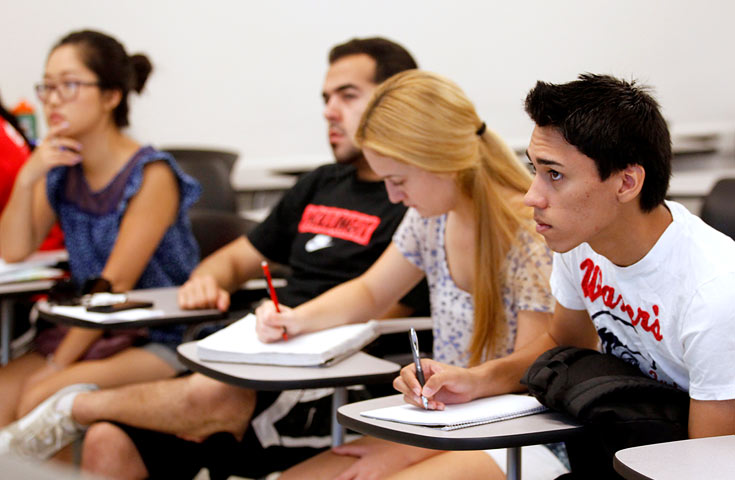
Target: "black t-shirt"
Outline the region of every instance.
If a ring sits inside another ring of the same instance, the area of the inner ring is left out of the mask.
[[[394,232],[405,214],[406,207],[389,201],[383,182],[370,182],[358,181],[355,167],[331,163],[302,176],[293,188],[287,191],[268,217],[248,235],[249,240],[259,252],[269,260],[289,266],[292,271],[286,287],[279,289],[279,301],[289,306],[296,306],[315,297],[333,287],[358,276],[374,263],[390,243]],[[413,292],[401,301],[419,311],[424,311],[428,301],[428,293],[423,286],[423,293]]]

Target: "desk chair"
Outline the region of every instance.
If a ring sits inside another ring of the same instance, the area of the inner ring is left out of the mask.
[[[162,149],[172,154],[184,172],[195,178],[202,185],[202,195],[193,208],[198,209],[210,209],[236,213],[237,209],[236,196],[230,182],[230,175],[233,166],[238,156],[236,152],[213,150],[169,148]]]
[[[246,219],[237,214],[214,209],[205,209],[193,208],[189,213],[193,234],[200,248],[200,256],[202,260],[218,249],[243,235],[249,233],[257,224],[256,222]]]
[[[258,223],[244,218],[237,214],[220,210],[192,208],[189,213],[193,233],[200,249],[200,256],[202,260],[220,248],[251,231]],[[209,328],[215,326],[223,326],[232,321],[232,319],[220,320],[200,323],[189,327],[184,335],[184,341],[197,339]]]
[[[725,178],[718,181],[714,186],[709,194],[705,197],[700,216],[709,225],[734,239],[735,239],[735,178]]]

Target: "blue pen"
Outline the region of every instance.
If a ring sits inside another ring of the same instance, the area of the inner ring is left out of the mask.
[[[425,379],[421,365],[419,353],[419,348],[417,335],[415,330],[412,326],[409,333],[412,354],[416,370],[416,375],[422,389],[425,383]],[[425,396],[421,395],[421,397],[424,409],[428,409],[428,402]]]

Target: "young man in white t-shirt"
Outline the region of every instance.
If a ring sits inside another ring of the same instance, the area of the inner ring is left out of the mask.
[[[577,81],[556,85],[538,82],[526,98],[526,110],[536,124],[527,152],[536,175],[524,202],[534,208],[538,231],[555,252],[551,286],[557,302],[549,331],[530,346],[507,357],[469,369],[458,369],[427,360],[423,368],[428,378],[422,391],[410,365],[393,384],[406,394],[406,400],[419,405],[421,393],[429,399],[430,408],[472,399],[521,389],[519,378],[540,354],[560,344],[599,349],[637,365],[644,374],[689,393],[690,401],[688,432],[690,437],[735,434],[735,311],[730,301],[735,287],[735,241],[712,229],[678,203],[665,201],[671,170],[671,145],[668,129],[655,100],[642,87],[608,76],[584,74]]]
[[[583,75],[576,81],[557,86],[539,82],[526,98],[526,110],[536,123],[527,153],[537,173],[525,201],[534,208],[537,227],[555,253],[551,285],[558,305],[547,338],[556,344],[591,345],[599,339],[602,350],[629,361],[650,377],[687,391],[690,396],[689,437],[735,434],[735,311],[731,304],[731,292],[735,287],[735,243],[674,202],[664,202],[670,175],[670,136],[655,100],[640,87],[608,76]]]

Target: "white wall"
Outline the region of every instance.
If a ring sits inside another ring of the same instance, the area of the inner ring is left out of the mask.
[[[407,45],[423,68],[443,73],[457,81],[474,101],[485,120],[515,145],[524,144],[532,127],[522,110],[522,99],[537,79],[567,82],[583,71],[610,73],[652,84],[674,129],[698,128],[702,125],[735,126],[735,98],[732,87],[735,71],[733,58],[735,3],[728,0],[695,2],[688,0],[549,1],[421,0],[175,0],[66,0],[4,1],[0,34],[0,93],[7,106],[26,96],[38,106],[31,85],[40,79],[48,49],[60,36],[73,29],[96,28],[117,36],[131,52],[145,51],[156,66],[142,97],[132,100],[132,135],[150,143],[221,146],[239,150],[246,164],[269,164],[285,157],[299,159],[330,158],[321,113],[320,87],[326,68],[326,53],[331,46],[354,36],[384,35]]]

